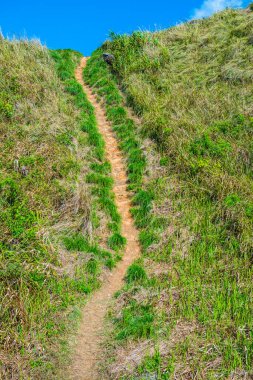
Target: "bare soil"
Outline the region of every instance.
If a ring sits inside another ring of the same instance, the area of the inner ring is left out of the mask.
[[[115,200],[120,214],[122,218],[122,234],[126,237],[127,241],[123,258],[116,268],[106,279],[99,290],[94,294],[85,306],[83,310],[82,320],[76,341],[72,364],[70,368],[70,379],[75,380],[98,380],[98,373],[97,364],[102,354],[101,344],[103,341],[104,321],[107,310],[114,293],[122,287],[125,274],[128,267],[140,254],[140,248],[138,242],[138,232],[134,225],[130,211],[131,203],[129,194],[127,190],[127,176],[123,157],[113,132],[109,123],[106,118],[104,110],[102,106],[97,100],[91,89],[84,82],[82,78],[82,73],[88,59],[83,57],[80,64],[75,73],[76,78],[83,88],[89,100],[94,107],[99,130],[105,140],[106,156],[112,167],[112,175],[114,182],[114,186]]]

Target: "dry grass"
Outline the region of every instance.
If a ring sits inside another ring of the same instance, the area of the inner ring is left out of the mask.
[[[97,203],[96,197],[91,194],[92,186],[86,182],[85,176],[90,172],[90,165],[96,161],[86,133],[81,130],[85,113],[75,105],[73,95],[66,91],[65,85],[57,75],[57,69],[49,51],[37,41],[17,40],[9,41],[0,36],[0,147],[1,151],[0,168],[0,279],[0,317],[1,321],[0,342],[0,377],[4,379],[52,379],[58,377],[58,369],[62,364],[66,365],[68,352],[67,336],[75,329],[79,316],[78,306],[85,301],[86,295],[99,286],[99,276],[110,254],[106,253],[108,257],[95,257],[93,245],[87,248],[88,252],[67,251],[63,244],[63,236],[74,234],[80,234],[95,245],[99,243],[98,231],[104,231],[109,218]],[[73,77],[75,67],[80,58],[80,54],[74,52],[69,55]],[[96,245],[96,253],[100,249]],[[94,262],[96,266],[88,265]]]
[[[126,285],[118,297],[115,310],[110,317],[115,330],[111,337],[112,350],[109,355],[111,359],[130,344],[138,350],[143,341],[175,341],[174,350],[163,356],[159,351],[140,360],[131,373],[120,372],[119,379],[147,378],[154,375],[159,379],[202,379],[231,378],[245,374],[249,379],[252,365],[252,268],[252,213],[253,207],[252,188],[252,77],[253,52],[251,39],[253,20],[253,12],[227,10],[206,19],[184,24],[156,33],[135,32],[130,36],[114,36],[93,54],[87,69],[87,80],[104,99],[109,117],[114,111],[123,114],[124,103],[115,88],[117,84],[123,90],[128,103],[142,122],[135,127],[135,141],[125,131],[129,121],[113,119],[113,124],[129,163],[132,145],[143,151],[146,161],[142,176],[135,189],[133,214],[139,228],[144,260],[138,263],[148,274],[145,280]],[[197,327],[184,339],[180,340],[180,321]],[[115,55],[112,71],[101,61],[101,53],[106,51]],[[131,162],[131,169],[139,165],[135,162]],[[136,334],[136,324],[140,330]],[[163,265],[169,269],[163,271]]]

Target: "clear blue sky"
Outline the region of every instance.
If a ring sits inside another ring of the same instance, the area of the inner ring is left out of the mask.
[[[131,0],[106,0],[102,1],[86,0],[2,0],[0,7],[0,26],[4,36],[38,38],[50,48],[72,48],[80,51],[87,56],[106,39],[110,31],[118,33],[127,33],[139,29],[147,29],[166,28],[196,16],[201,17],[206,16],[221,8],[228,6],[244,6],[250,2],[246,0]]]

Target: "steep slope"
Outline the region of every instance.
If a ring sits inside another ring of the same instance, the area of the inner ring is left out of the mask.
[[[253,186],[252,177],[253,91],[253,56],[252,39],[253,13],[249,10],[226,10],[207,19],[191,22],[157,33],[136,32],[129,36],[115,35],[93,54],[85,72],[85,78],[105,104],[107,115],[126,155],[130,187],[135,193],[132,212],[137,226],[141,229],[140,240],[144,256],[129,272],[126,285],[118,296],[111,314],[112,330],[102,376],[114,379],[133,379],[138,378],[177,379],[250,378],[253,359],[252,276]],[[115,57],[111,69],[100,59],[103,52],[112,53]],[[135,123],[129,119],[126,104],[132,107],[139,119]]]
[[[76,71],[76,77],[78,81],[82,86],[90,102],[94,107],[98,128],[105,141],[105,150],[108,161],[111,165],[112,171],[112,177],[114,181],[113,191],[115,195],[115,201],[122,220],[122,224],[121,229],[126,243],[123,252],[122,260],[113,271],[110,275],[106,277],[100,289],[96,292],[85,306],[82,312],[83,316],[78,335],[77,334],[75,351],[73,357],[73,362],[70,368],[69,375],[71,379],[90,380],[99,378],[97,365],[102,351],[101,344],[103,341],[105,326],[105,317],[112,298],[115,292],[119,290],[123,284],[123,280],[129,266],[135,259],[139,257],[140,249],[138,242],[138,233],[134,225],[130,212],[130,204],[129,194],[127,190],[127,177],[125,171],[124,159],[118,146],[117,141],[105,116],[105,113],[101,106],[96,100],[90,88],[84,84],[82,77],[84,67],[86,66],[87,58],[83,57],[79,66]]]
[[[112,269],[118,259],[122,242],[120,238],[120,218],[114,201],[110,166],[104,158],[104,143],[97,129],[93,109],[74,77],[74,71],[81,57],[79,53],[68,51],[50,52],[36,41],[9,41],[0,36],[0,144],[1,148],[0,167],[0,300],[1,305],[0,358],[0,377],[4,379],[49,379],[58,378],[58,368],[66,364],[69,351],[67,339],[80,316],[79,306],[84,302],[90,292],[100,286],[100,278],[106,270]]]

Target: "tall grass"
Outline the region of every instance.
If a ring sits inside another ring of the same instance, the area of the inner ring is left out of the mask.
[[[112,224],[120,235],[120,227],[121,219],[114,201],[113,185],[113,181],[110,175],[111,173],[110,163],[105,158],[105,145],[102,137],[98,129],[93,107],[89,102],[83,90],[81,85],[77,83],[74,77],[74,73],[73,64],[69,66],[67,57],[73,53],[66,51],[57,51],[52,53],[56,61],[58,60],[57,67],[61,77],[65,77],[64,82],[65,82],[67,91],[74,95],[76,105],[81,111],[81,130],[87,134],[87,142],[92,148],[93,155],[91,159],[90,169],[86,176],[86,182],[92,184],[92,188],[91,192],[97,200],[97,206],[102,209],[107,216],[108,220],[107,226],[109,230],[112,230]],[[60,54],[60,63],[58,57]],[[62,64],[62,56],[64,60]]]
[[[52,243],[49,231],[62,217],[62,211],[76,193],[76,181],[79,171],[79,164],[76,152],[73,148],[73,140],[78,134],[78,125],[77,116],[55,71],[54,64],[47,49],[36,42],[14,40],[10,42],[0,37],[0,50],[1,79],[0,88],[0,118],[1,140],[0,191],[0,252],[1,260],[0,268],[1,328],[0,339],[1,353],[0,378],[39,378],[40,374],[48,377],[57,361],[56,354],[57,349],[62,348],[62,358],[65,354],[60,338],[66,332],[66,320],[72,316],[71,306],[67,313],[67,307],[73,305],[80,292],[75,289],[76,276],[68,276],[62,268],[61,257],[58,252],[59,246]],[[84,202],[79,202],[83,215],[89,215],[89,208],[83,197]],[[77,225],[81,224],[83,216],[79,214],[75,216]],[[69,219],[74,218],[73,213],[69,212]]]
[[[86,300],[86,295],[100,285],[99,276],[104,267],[112,269],[119,258],[118,253],[100,248],[102,237],[106,241],[111,233],[105,225],[115,223],[120,234],[120,222],[111,192],[110,166],[104,160],[103,140],[97,132],[93,108],[87,100],[80,85],[75,80],[74,71],[82,55],[71,50],[50,52],[37,42],[21,41],[8,41],[0,38],[1,81],[0,86],[0,119],[1,139],[0,186],[0,254],[1,258],[0,271],[1,323],[0,344],[1,348],[0,367],[0,377],[25,379],[58,378],[60,367],[66,365],[68,356],[68,336],[75,328],[79,316],[78,305]],[[93,190],[102,184],[89,185],[88,176],[101,171],[108,181],[106,188],[114,214],[113,219],[102,203],[100,195],[93,195]]]
[[[153,307],[152,334],[142,339],[152,339],[157,348],[156,353],[144,355],[133,369],[122,371],[115,361],[118,378],[129,379],[149,373],[162,379],[184,376],[200,379],[231,378],[241,373],[250,376],[253,358],[252,337],[252,232],[252,131],[252,48],[250,42],[253,18],[252,12],[227,10],[207,19],[185,24],[157,33],[141,32],[121,36],[115,35],[91,56],[84,78],[104,100],[109,118],[127,158],[130,188],[135,191],[133,213],[137,226],[141,229],[140,238],[143,249],[144,265],[149,274],[149,279],[140,284],[128,284],[119,296],[116,312],[134,307],[142,313],[141,307],[147,304]],[[117,341],[120,328],[126,352],[129,344],[135,340],[136,350],[140,344],[138,338],[124,333],[124,314],[114,320]],[[142,129],[127,119],[123,98],[118,89],[118,85],[123,91],[127,101],[141,120]],[[160,155],[160,168],[153,165],[143,140],[147,137],[155,142],[148,147],[153,156]],[[104,51],[114,54],[115,58],[111,71],[100,58]],[[129,158],[145,156],[146,160]]]

